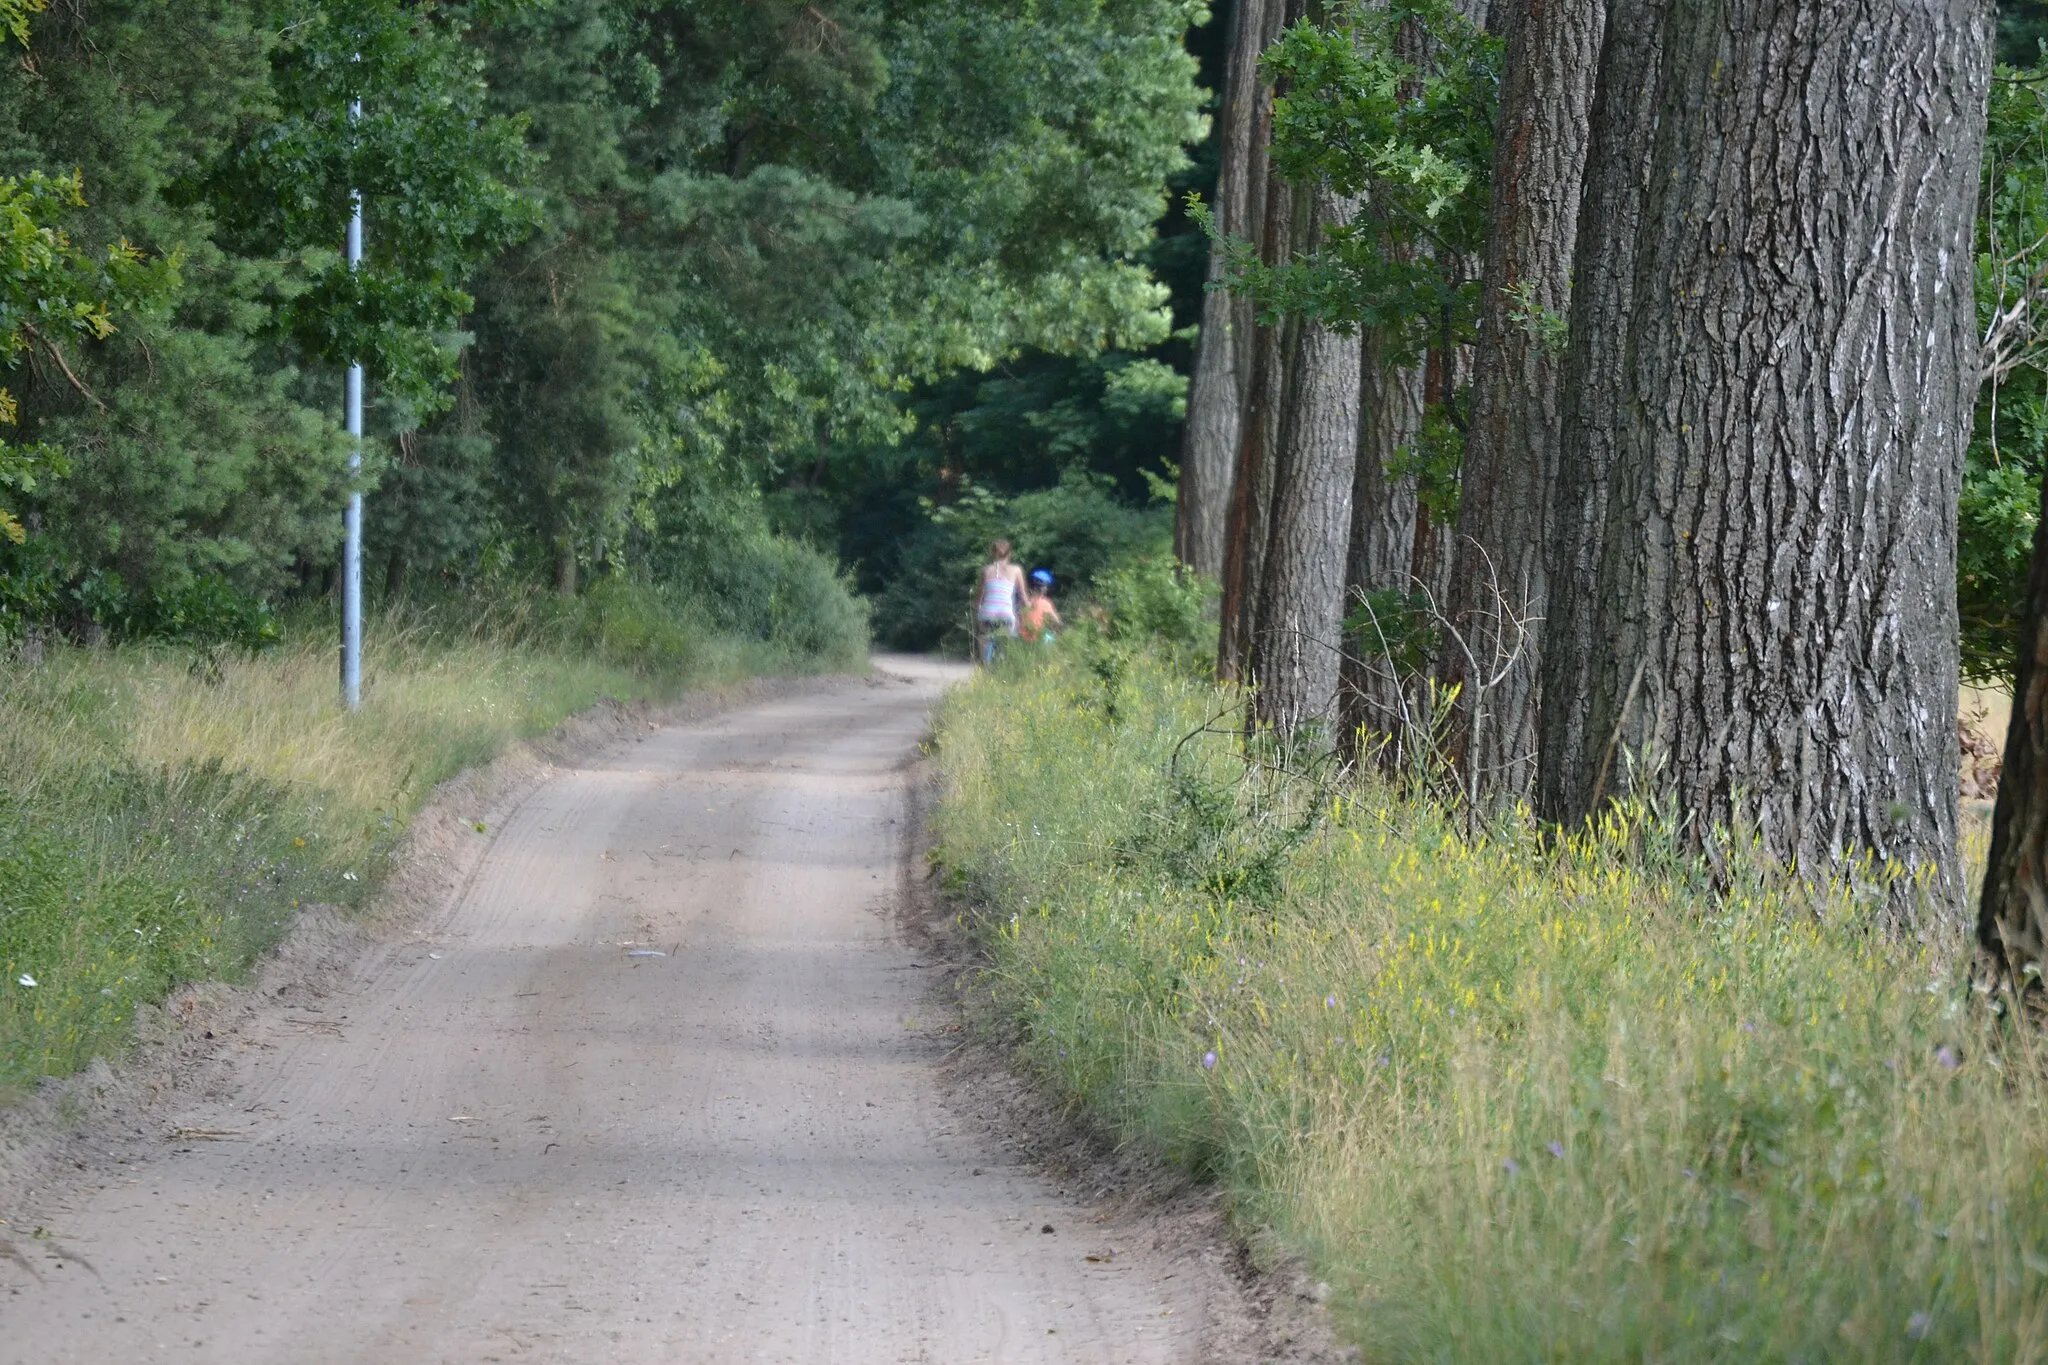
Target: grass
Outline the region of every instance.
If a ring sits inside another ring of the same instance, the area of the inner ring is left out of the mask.
[[[373,893],[409,820],[438,783],[604,699],[649,700],[755,673],[856,664],[857,642],[842,641],[824,656],[728,637],[677,613],[651,591],[611,585],[568,604],[542,594],[395,606],[367,625],[364,705],[353,715],[339,709],[332,628],[323,618],[294,621],[281,648],[250,658],[159,646],[49,650],[40,663],[0,663],[0,1095],[121,1052],[138,1006],[161,1000],[179,982],[238,978],[308,902],[362,907]]]
[[[1559,847],[1516,825],[1471,838],[1443,810],[1376,788],[1345,788],[1247,763],[1219,691],[1134,654],[1093,650],[957,692],[940,717],[941,856],[989,910],[986,1006],[1015,1030],[1027,1062],[1110,1132],[1229,1189],[1241,1226],[1298,1252],[1331,1287],[1335,1325],[1373,1361],[2036,1361],[2048,1356],[2048,1085],[2037,1035],[2004,1027],[1969,989],[1960,943],[1888,940],[1852,894],[1805,890],[1753,866],[1719,885],[1670,849],[1659,820],[1635,811]]]

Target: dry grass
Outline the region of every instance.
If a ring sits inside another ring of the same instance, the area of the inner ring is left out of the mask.
[[[1333,1313],[1373,1361],[2038,1360],[2048,1353],[2048,1074],[2036,1035],[2008,1030],[1967,987],[1956,942],[1900,943],[1877,936],[1853,895],[1811,892],[1756,867],[1719,886],[1668,848],[1660,823],[1638,811],[1564,848],[1544,847],[1521,826],[1471,840],[1443,812],[1387,794],[1251,773],[1228,734],[1178,744],[1226,704],[1218,692],[1130,657],[1078,661],[968,690],[951,703],[941,730],[943,855],[992,906],[990,1003],[1016,1024],[1030,1062],[1113,1131],[1230,1187],[1248,1229],[1270,1228],[1334,1285]]]

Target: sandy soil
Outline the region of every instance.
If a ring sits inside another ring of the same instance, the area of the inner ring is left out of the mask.
[[[183,1084],[123,1138],[86,1139],[63,1179],[24,1196],[0,1254],[0,1361],[411,1362],[1166,1362],[1251,1358],[1243,1304],[1220,1247],[1162,1235],[1157,1217],[1071,1192],[999,1130],[1009,1109],[975,1111],[972,1081],[947,1074],[959,1027],[897,914],[915,876],[907,780],[945,669],[897,659],[866,680],[828,682],[696,720],[658,725],[548,775],[489,816],[466,875],[428,914],[350,947],[348,969],[276,987],[207,1034],[203,1085]]]

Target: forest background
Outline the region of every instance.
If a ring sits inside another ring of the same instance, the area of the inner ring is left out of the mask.
[[[348,452],[337,426],[341,367],[360,358],[369,370],[366,563],[372,596],[547,582],[562,592],[618,574],[669,587],[728,629],[769,634],[838,605],[837,564],[878,601],[877,626],[892,644],[930,645],[955,622],[961,537],[932,507],[1039,493],[1017,516],[1062,539],[1059,569],[1085,579],[1116,546],[1165,547],[1147,476],[1170,480],[1204,251],[1168,198],[1201,182],[1200,50],[1215,26],[1191,3],[997,5],[716,3],[166,4],[14,5],[0,97],[0,168],[11,237],[4,502],[12,535],[0,549],[0,633],[260,638],[271,610],[332,591]],[[338,252],[352,188],[363,193],[369,256],[352,275]]]
[[[362,357],[371,369],[367,558],[372,596],[625,574],[673,586],[729,628],[772,634],[809,610],[835,612],[834,563],[871,602],[882,642],[920,649],[959,635],[961,579],[993,529],[1011,528],[1028,557],[1084,588],[1117,557],[1163,557],[1211,246],[1186,197],[1214,201],[1231,8],[1172,3],[1041,5],[1016,13],[902,4],[160,5],[9,5],[0,141],[10,257],[0,488],[14,534],[0,545],[0,635],[262,637],[273,609],[331,593],[348,452],[338,430],[340,367]],[[2024,345],[1982,401],[1963,492],[1958,581],[1966,674],[2009,682],[2047,428],[2039,368]],[[2043,222],[2041,103],[2020,87],[1995,101],[1982,245],[2025,253]],[[1483,240],[1496,48],[1467,54],[1479,87],[1440,98],[1431,116],[1465,123],[1430,145],[1466,174],[1452,228]],[[2038,5],[2003,7],[1999,59],[2031,68],[2044,24]],[[365,192],[370,262],[351,278],[338,251],[351,186]],[[1418,465],[1447,458],[1442,425],[1413,445]],[[1272,307],[1301,309],[1283,281],[1265,280]]]

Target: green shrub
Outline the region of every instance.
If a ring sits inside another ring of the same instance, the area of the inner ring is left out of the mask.
[[[759,505],[706,502],[683,516],[674,514],[662,524],[661,537],[650,558],[652,576],[669,602],[721,632],[764,648],[780,667],[863,668],[870,642],[868,603],[854,593],[850,581],[828,557],[801,542],[771,532]]]
[[[776,647],[787,658],[813,661],[824,667],[856,668],[864,665],[869,641],[868,609],[828,558],[799,542],[762,533],[736,540],[714,553],[703,553],[674,586],[700,607],[717,628]]]
[[[970,636],[971,596],[978,568],[986,562],[989,545],[998,537],[1012,540],[1016,560],[1027,568],[1045,567],[1055,575],[1063,602],[1087,597],[1105,571],[1135,557],[1167,558],[1170,554],[1171,509],[1161,504],[1136,509],[1117,500],[1107,479],[1073,469],[1054,487],[1007,498],[970,486],[956,502],[932,510],[931,520],[902,554],[899,573],[875,604],[876,637],[897,648],[916,649],[947,647],[964,653]]]
[[[46,538],[37,535],[18,545],[0,537],[0,642],[16,641],[31,630],[52,630],[76,636],[94,633],[112,640],[153,640],[201,646],[225,646],[248,650],[268,649],[280,639],[280,626],[271,605],[218,572],[167,576],[162,583],[136,590],[110,568],[82,568]]]
[[[1105,632],[1114,640],[1151,644],[1187,665],[1206,665],[1214,659],[1217,645],[1216,584],[1183,572],[1170,555],[1153,554],[1129,559],[1099,574],[1094,583],[1094,597],[1105,613]]]
[[[656,677],[685,676],[700,664],[706,641],[713,633],[701,610],[677,601],[677,594],[620,577],[601,580],[573,600],[551,595],[562,620],[560,638],[565,645],[584,647],[607,664]]]

